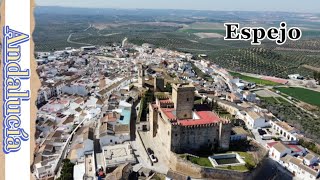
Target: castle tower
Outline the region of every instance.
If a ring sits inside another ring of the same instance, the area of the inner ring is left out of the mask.
[[[195,88],[193,85],[189,84],[176,84],[178,85],[173,84],[172,89],[172,98],[176,111],[176,115],[177,119],[192,119],[193,115],[194,99],[194,94]]]
[[[164,91],[164,78],[160,77],[155,77],[154,80],[154,87],[155,91],[162,91],[160,92]]]
[[[138,72],[138,87],[143,87],[145,83],[145,67],[142,65],[140,65]]]

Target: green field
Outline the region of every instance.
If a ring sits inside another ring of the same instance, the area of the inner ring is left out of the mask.
[[[308,103],[312,105],[320,106],[320,92],[315,91],[307,89],[295,87],[285,88],[286,87],[282,87],[280,88],[275,88],[278,90],[283,93],[293,97],[304,102]]]
[[[205,167],[213,167],[209,159],[207,158],[209,157],[196,157],[184,154],[181,154],[180,157],[189,161],[195,164]]]
[[[197,164],[201,166],[208,167],[213,167],[211,163],[208,158],[209,157],[201,157],[197,158],[195,157],[189,156],[189,159],[192,163]]]
[[[241,73],[229,72],[232,76],[237,77],[238,77],[243,80],[245,81],[252,82],[253,82],[259,85],[271,86],[275,86],[280,84],[278,83],[266,80],[261,79],[248,76],[240,74]]]

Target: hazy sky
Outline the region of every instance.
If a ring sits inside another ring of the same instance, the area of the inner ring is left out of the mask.
[[[306,12],[313,12],[320,13],[320,0],[36,0],[37,5],[48,6],[65,6],[69,7],[108,8],[130,8],[153,9],[185,9],[208,10],[218,10],[225,11],[223,10],[231,11],[235,10],[244,11],[248,10],[251,11],[283,11]]]

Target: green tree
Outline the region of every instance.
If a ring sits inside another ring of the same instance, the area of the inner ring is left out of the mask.
[[[171,84],[167,82],[166,84],[165,91],[166,92],[172,92],[172,88]]]
[[[318,72],[314,71],[313,75],[315,80],[316,80],[319,85],[320,83],[320,72]]]
[[[59,176],[58,180],[73,180],[73,169],[75,164],[73,163],[68,159],[65,159],[62,161],[63,165],[61,171],[61,173],[60,178]]]

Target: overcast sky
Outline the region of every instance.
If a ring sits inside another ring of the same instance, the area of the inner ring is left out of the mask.
[[[279,11],[302,12],[313,12],[320,13],[320,0],[36,0],[36,5],[47,6],[57,6],[76,7],[99,8],[126,8],[156,9],[184,9],[205,10],[238,11]]]

